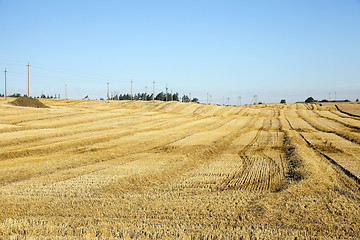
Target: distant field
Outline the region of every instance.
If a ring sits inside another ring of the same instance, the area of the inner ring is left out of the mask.
[[[281,104],[231,107],[172,102],[91,101],[79,100],[41,100],[48,108],[29,108],[10,105],[4,98],[0,99],[0,238],[52,238],[57,239],[108,238],[225,239],[309,239],[358,238],[360,234],[360,118],[339,112],[334,105]],[[358,104],[341,103],[341,110],[359,113]]]
[[[342,102],[334,102],[336,103],[330,102],[326,102],[324,103],[316,103],[317,106],[321,108],[326,108],[327,110],[336,109],[336,106],[342,111],[346,113],[347,113],[359,116],[360,118],[360,102],[346,102],[348,103]],[[321,106],[319,105],[321,104]]]

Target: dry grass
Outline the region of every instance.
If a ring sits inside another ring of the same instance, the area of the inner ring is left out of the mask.
[[[346,113],[352,114],[357,116],[360,117],[360,102],[335,102],[337,103],[331,102],[323,102],[325,103],[316,103],[317,108],[321,109],[330,110],[334,110],[336,109],[335,105],[341,110]],[[321,106],[319,105],[321,104]]]
[[[0,98],[0,200],[0,238],[69,239],[155,238],[166,239],[302,239],[357,238],[360,234],[358,224],[360,220],[360,197],[359,184],[341,169],[318,153],[325,154],[354,175],[360,177],[360,161],[359,134],[356,129],[360,121],[353,117],[344,115],[333,108],[323,109],[319,108],[309,109],[302,104],[233,107],[209,106],[171,102],[87,101],[77,100],[44,100],[44,104],[52,107],[41,109],[17,108]]]

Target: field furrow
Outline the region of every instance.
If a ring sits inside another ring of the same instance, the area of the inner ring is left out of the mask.
[[[51,108],[42,109],[15,107],[0,97],[0,202],[0,238],[11,239],[242,239],[356,239],[360,233],[357,226],[360,219],[360,192],[359,188],[360,166],[360,151],[357,132],[358,121],[353,117],[345,117],[334,108],[302,104],[263,104],[238,107],[175,102],[101,101],[46,99],[42,101]]]
[[[335,122],[327,120],[328,119],[322,119],[320,122],[318,118],[317,120],[316,114],[315,116],[311,113],[310,112],[298,111],[299,117],[301,118],[313,127],[318,131],[326,132],[329,133],[333,133],[345,139],[355,143],[360,144],[360,133],[354,132],[350,129]]]

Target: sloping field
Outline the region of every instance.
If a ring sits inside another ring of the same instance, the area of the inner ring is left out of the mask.
[[[0,238],[62,239],[97,238],[106,239],[118,238],[209,239],[357,239],[360,235],[360,119],[340,112],[334,107],[312,107],[302,104],[264,105],[236,107],[209,106],[192,103],[162,102],[98,101],[68,100],[41,100],[50,108],[29,108],[13,106],[0,97]]]

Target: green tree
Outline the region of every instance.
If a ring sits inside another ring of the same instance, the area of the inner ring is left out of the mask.
[[[193,102],[199,103],[199,102],[198,98],[194,98],[190,101]]]
[[[307,103],[313,103],[315,100],[314,101],[313,97],[309,97],[304,101]]]
[[[161,92],[156,95],[155,100],[165,101],[166,98],[165,93]]]
[[[182,100],[182,102],[190,102],[190,98],[186,95],[183,95]]]
[[[286,100],[285,99],[281,99],[280,103],[285,104],[286,102]]]
[[[173,97],[173,101],[179,101],[179,93],[177,92],[175,93],[174,93],[172,97]]]

